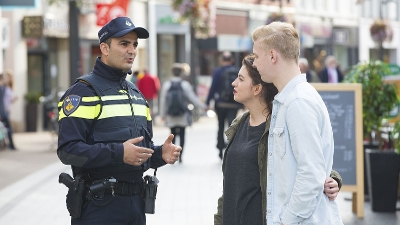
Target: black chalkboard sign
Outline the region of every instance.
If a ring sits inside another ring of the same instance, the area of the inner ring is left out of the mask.
[[[348,185],[356,185],[356,146],[355,131],[356,133],[355,124],[355,107],[354,92],[350,91],[318,91],[326,105],[329,113],[334,137],[334,158],[333,169],[337,171],[341,174],[343,180],[343,184]]]
[[[352,205],[353,212],[357,212],[357,216],[361,219],[364,215],[364,167],[362,123],[362,88],[361,84],[347,84],[343,83],[337,84],[331,84],[313,83],[313,85],[321,96],[328,110],[332,126],[334,138],[334,150],[333,169],[339,172],[342,177],[343,185],[341,191],[353,192]]]

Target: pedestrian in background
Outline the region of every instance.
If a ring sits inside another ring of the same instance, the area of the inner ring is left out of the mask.
[[[138,79],[139,71],[134,71],[131,76],[130,81],[137,86],[139,78]]]
[[[255,225],[266,224],[266,205],[267,197],[266,193],[267,177],[267,166],[266,162],[267,158],[268,134],[272,109],[272,102],[275,96],[278,92],[277,88],[271,83],[266,83],[261,80],[261,76],[253,65],[255,55],[249,54],[243,59],[241,68],[237,78],[233,83],[234,89],[235,100],[243,104],[248,111],[236,118],[226,132],[229,143],[225,152],[223,159],[223,194],[218,201],[218,211],[214,216],[214,225],[238,225],[242,224],[251,225]],[[326,181],[324,190],[327,196],[333,200],[335,199],[339,190],[338,186],[338,182],[341,184],[341,179],[339,174],[334,172],[330,175],[339,181],[329,178]]]
[[[299,58],[299,66],[301,73],[306,74],[306,76],[307,82],[312,83],[316,83],[321,82],[318,75],[315,71],[310,69],[309,66],[308,60],[305,58]]]
[[[161,90],[160,97],[160,114],[161,118],[165,121],[165,125],[170,128],[171,132],[174,136],[172,143],[175,143],[176,138],[179,137],[180,143],[179,143],[182,148],[181,154],[179,158],[179,162],[182,162],[182,158],[185,141],[185,128],[192,124],[191,112],[188,108],[188,103],[192,103],[197,107],[204,110],[206,109],[206,105],[196,96],[190,83],[182,78],[184,76],[185,70],[184,65],[179,63],[173,63],[171,70],[173,77],[164,82]],[[176,88],[180,89],[182,97],[175,99],[168,98],[172,85],[176,85]],[[168,111],[170,106],[176,109],[180,107],[184,109],[181,114],[177,115],[173,115]]]
[[[148,103],[151,111],[151,114],[154,118],[153,109],[154,111],[153,105],[154,107],[154,99],[158,98],[158,93],[160,89],[160,83],[158,77],[150,74],[147,69],[143,69],[143,77],[137,80],[137,85],[140,91],[141,91]]]
[[[261,79],[267,83],[273,83],[279,91],[273,102],[268,139],[268,150],[267,167],[268,175],[266,190],[268,194],[266,206],[267,214],[267,224],[333,224],[338,225],[343,224],[341,220],[338,207],[336,203],[323,194],[325,179],[331,173],[333,162],[334,146],[333,133],[327,108],[318,92],[306,80],[305,74],[301,74],[298,62],[300,47],[299,35],[291,23],[273,22],[271,24],[258,27],[253,33],[252,38],[254,43],[253,50],[255,57],[253,64],[261,75]]]
[[[93,71],[89,74],[81,77],[65,92],[60,101],[58,146],[57,153],[60,160],[66,165],[71,165],[75,180],[83,178],[85,186],[96,187],[101,186],[88,193],[88,189],[81,194],[73,191],[81,186],[71,186],[69,191],[83,197],[81,216],[72,216],[71,224],[106,224],[129,224],[146,225],[144,194],[145,184],[143,180],[143,173],[150,168],[156,169],[166,164],[173,164],[178,160],[181,148],[171,143],[174,136],[170,134],[163,145],[154,145],[153,140],[152,119],[150,115],[150,110],[143,95],[139,91],[131,82],[126,80],[127,73],[131,68],[137,53],[138,39],[145,39],[149,37],[148,30],[135,26],[129,17],[119,17],[112,20],[100,29],[98,35],[100,44],[101,56],[97,58]],[[67,203],[72,201],[67,197]]]
[[[13,140],[13,133],[10,121],[10,112],[12,103],[13,103],[17,100],[17,96],[14,94],[13,87],[13,71],[9,70],[4,70],[3,74],[1,74],[2,86],[0,90],[1,94],[0,93],[0,98],[2,102],[2,107],[0,115],[1,116],[1,120],[3,124],[7,130],[8,144],[8,148],[11,150],[16,150]]]
[[[211,85],[206,102],[209,110],[210,108],[210,102],[213,98],[214,102],[214,109],[217,115],[218,123],[217,144],[217,148],[219,151],[219,156],[222,160],[223,151],[226,146],[225,137],[224,139],[225,124],[230,125],[237,115],[238,110],[242,108],[242,104],[238,103],[233,100],[233,93],[228,93],[231,100],[227,100],[222,97],[222,92],[225,91],[227,82],[230,86],[233,81],[228,81],[231,79],[225,79],[228,75],[227,71],[234,71],[236,77],[239,70],[236,66],[233,65],[234,61],[234,57],[231,51],[223,51],[219,59],[220,63],[220,67],[215,68],[212,74],[212,81]]]
[[[331,56],[327,56],[325,60],[325,68],[320,71],[319,73],[319,77],[322,83],[341,83],[344,77],[343,73],[339,70],[337,64],[335,56],[329,55]]]

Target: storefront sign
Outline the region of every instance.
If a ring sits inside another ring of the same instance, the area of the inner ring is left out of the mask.
[[[97,4],[96,9],[97,20],[96,23],[99,26],[103,26],[111,20],[118,17],[125,16],[127,15],[127,12],[129,0],[116,0],[111,4]]]
[[[306,24],[307,23],[303,23],[299,25],[302,33],[310,35],[314,37],[321,38],[330,38],[332,33],[332,27],[331,25],[323,24],[314,24],[310,23]]]
[[[400,67],[396,64],[390,64],[388,65],[390,72],[389,74],[386,75],[400,75]]]
[[[247,36],[231,35],[218,35],[217,40],[218,50],[221,51],[227,50],[235,52],[250,51],[251,51],[253,46],[252,43],[251,37]]]
[[[166,16],[158,19],[160,20],[158,22],[161,24],[176,24],[180,25],[180,23],[177,18],[176,18],[171,15],[168,15]]]
[[[0,6],[3,7],[31,7],[35,6],[35,0],[1,0],[0,2]]]
[[[345,45],[349,43],[349,31],[346,29],[334,29],[333,34],[333,40],[335,44],[340,44]]]
[[[27,16],[23,18],[22,23],[22,36],[26,38],[38,38],[43,36],[43,17],[41,16]]]
[[[178,13],[174,11],[170,5],[158,4],[157,4],[155,8],[156,13],[156,19],[155,17],[156,25],[156,29],[158,34],[188,34],[189,32],[189,23],[187,22],[183,23],[179,23],[177,20],[179,17]]]

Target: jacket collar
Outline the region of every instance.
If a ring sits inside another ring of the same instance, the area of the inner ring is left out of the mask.
[[[276,95],[274,99],[282,104],[284,104],[283,103],[291,92],[293,88],[295,88],[296,85],[303,82],[307,82],[305,74],[301,74],[296,76],[291,80],[290,80],[288,84],[286,84],[286,85],[281,92]]]
[[[235,135],[238,128],[243,121],[250,115],[249,111],[247,111],[240,115],[232,121],[232,123],[229,127],[225,132],[226,135],[229,142],[231,142],[232,139]]]
[[[118,81],[125,80],[127,75],[127,73],[122,71],[122,70],[117,68],[111,67],[107,65],[101,61],[101,57],[97,57],[95,65],[93,71],[93,73],[100,76],[110,80]]]
[[[225,132],[226,135],[229,143],[231,142],[237,131],[241,123],[242,124],[250,114],[249,111],[247,111],[240,115],[232,121],[232,123]],[[271,120],[270,118],[272,117],[268,117],[266,123],[266,127],[264,133],[264,134],[269,131],[269,129]]]

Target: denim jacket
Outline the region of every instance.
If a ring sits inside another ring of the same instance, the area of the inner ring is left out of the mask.
[[[331,172],[333,161],[334,145],[333,134],[328,112],[324,103],[317,91],[306,80],[306,76],[302,74],[292,79],[274,99],[270,131],[268,138],[267,188],[267,224],[272,225],[285,224],[283,225],[305,224],[342,225],[338,207],[335,201],[331,201],[323,192],[324,183],[326,178]]]

